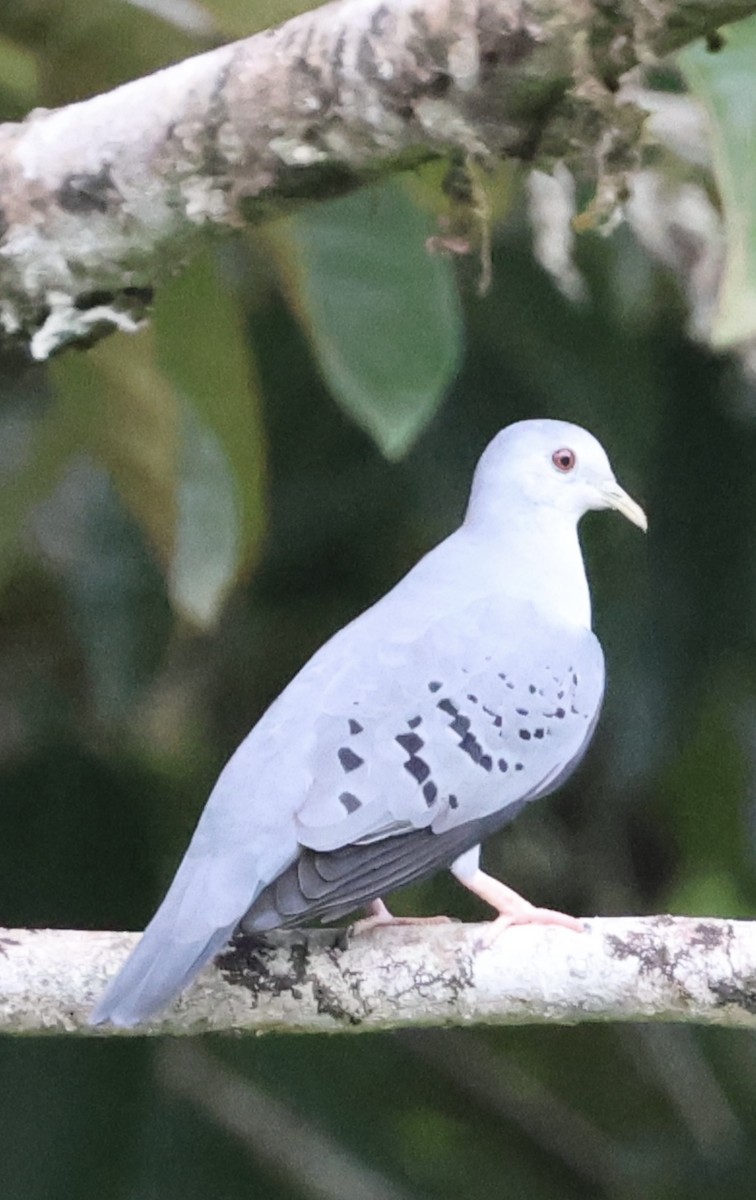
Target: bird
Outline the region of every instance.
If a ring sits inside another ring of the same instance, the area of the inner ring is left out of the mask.
[[[386,595],[329,639],[293,678],[232,755],[216,782],[163,903],[89,1017],[93,1025],[133,1026],[157,1015],[236,934],[256,934],[316,921],[333,922],[364,909],[363,928],[412,918],[393,918],[382,897],[445,868],[494,910],[493,935],[512,924],[543,923],[578,931],[584,926],[572,916],[537,907],[480,868],[480,843],[509,823],[527,804],[556,790],[580,763],[596,726],[604,691],[604,657],[591,625],[591,602],[577,526],[588,510],[615,509],[645,531],[645,512],[617,482],[605,450],[592,434],[569,422],[537,418],[508,425],[489,442],[475,470],[467,509],[460,527],[416,563]]]

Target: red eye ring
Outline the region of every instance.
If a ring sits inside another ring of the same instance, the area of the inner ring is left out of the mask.
[[[563,473],[567,473],[575,468],[576,462],[576,456],[574,451],[566,446],[555,451],[552,455],[552,462],[556,469]]]

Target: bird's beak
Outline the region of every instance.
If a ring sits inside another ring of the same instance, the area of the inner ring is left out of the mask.
[[[606,506],[618,511],[634,524],[646,532],[648,527],[647,517],[643,510],[616,481],[612,480],[599,486],[600,494]]]

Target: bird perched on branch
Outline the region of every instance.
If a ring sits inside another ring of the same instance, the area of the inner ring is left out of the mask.
[[[340,918],[364,906],[372,913],[364,925],[392,922],[382,896],[445,867],[498,913],[493,929],[516,923],[549,923],[580,930],[578,920],[534,906],[479,868],[480,842],[510,822],[524,805],[555,790],[579,763],[596,724],[604,687],[603,654],[591,627],[590,596],[576,527],[587,510],[614,508],[645,530],[644,512],[617,483],[604,450],[595,438],[578,426],[553,420],[530,420],[508,426],[493,439],[477,465],[467,512],[460,528],[422,559],[386,596],[329,640],[300,671],[236,750],[215,785],[182,863],[157,913],[94,1011],[91,1022],[129,1026],[147,1019],[176,996],[233,935]]]

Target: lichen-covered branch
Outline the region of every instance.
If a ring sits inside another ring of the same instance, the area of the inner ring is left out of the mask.
[[[756,0],[632,0],[612,5],[584,0],[338,0],[272,30],[201,55],[101,96],[54,111],[37,110],[22,123],[0,126],[0,338],[22,341],[39,360],[70,342],[90,340],[113,328],[133,329],[148,308],[154,287],[210,230],[229,229],[349,190],[379,175],[439,155],[456,154],[484,162],[507,156],[527,159],[582,158],[601,174],[603,161],[616,173],[633,160],[641,122],[640,110],[614,101],[617,80],[634,65],[756,10]]]
[[[756,1028],[756,922],[658,916],[589,920],[583,935],[551,927],[513,927],[487,946],[487,925],[409,926],[381,929],[355,936],[347,948],[328,930],[279,934],[268,944],[242,941],[222,956],[163,1017],[137,1030],[90,1029],[86,1018],[94,1001],[136,940],[135,934],[54,930],[0,930],[0,1033],[65,1033],[124,1036],[140,1033],[194,1034],[207,1031],[312,1032],[379,1030],[404,1026],[537,1023],[568,1024],[589,1021],[675,1021]]]

